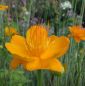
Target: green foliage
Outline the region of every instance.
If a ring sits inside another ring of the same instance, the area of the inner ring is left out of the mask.
[[[31,81],[24,76],[24,71],[21,70],[16,70],[15,72],[14,70],[7,70],[7,69],[2,69],[0,70],[0,80],[1,82],[0,83],[1,86],[3,85],[3,83],[6,83],[7,86],[11,85],[10,86],[15,86],[16,85],[16,86],[22,86],[28,82],[30,83]],[[5,82],[5,80],[7,80],[6,82]],[[10,81],[8,82],[8,80]],[[4,79],[6,79],[4,80]],[[2,82],[4,82],[2,83]],[[2,81],[1,81],[2,80]],[[4,80],[4,81],[3,80]]]

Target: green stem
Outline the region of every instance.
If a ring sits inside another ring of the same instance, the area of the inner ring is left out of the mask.
[[[43,86],[42,81],[42,71],[40,70],[38,70],[37,75],[37,86]]]
[[[81,14],[80,12],[81,17],[80,26],[82,23],[83,18],[85,7],[85,0],[82,0],[81,12]]]
[[[72,0],[73,10],[75,14],[76,12],[77,2],[79,1],[76,0]],[[75,26],[76,23],[75,18],[76,20],[76,15],[74,15],[74,19],[73,23]]]

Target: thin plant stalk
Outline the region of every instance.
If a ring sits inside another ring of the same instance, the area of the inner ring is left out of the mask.
[[[43,71],[39,70],[37,72],[37,86],[43,86],[42,77],[42,72]]]
[[[80,24],[81,26],[83,18],[85,7],[85,0],[82,0],[81,12],[80,14],[81,18]]]

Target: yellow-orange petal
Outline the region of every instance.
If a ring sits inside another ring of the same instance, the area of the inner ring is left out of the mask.
[[[46,69],[53,71],[54,71],[62,73],[64,72],[64,68],[59,60],[58,60],[54,58],[55,59],[51,59],[47,61],[48,67]]]
[[[64,72],[64,68],[60,62],[56,59],[52,59],[44,60],[36,59],[38,60],[35,60],[26,64],[25,67],[25,69],[30,71],[41,70],[49,70],[57,72],[59,72],[63,73]]]
[[[73,36],[76,42],[79,43],[81,41],[80,37],[76,36]]]
[[[49,44],[56,40],[58,37],[54,35],[52,35],[47,39],[49,40]]]
[[[12,35],[16,35],[19,34],[16,30],[15,28],[11,27],[10,28],[10,32]]]
[[[8,6],[4,5],[0,5],[0,10],[3,11],[7,10],[8,8]]]
[[[22,65],[26,70],[26,65],[29,63],[31,63],[35,61],[39,61],[35,59],[38,59],[35,57],[31,57],[28,59],[23,58],[22,60],[22,57],[15,55],[13,55],[13,58],[10,64],[10,67],[14,69],[18,67],[20,65]]]
[[[14,27],[5,27],[5,35],[8,36],[15,35],[19,34]]]
[[[27,58],[29,55],[29,51],[28,53],[27,46],[25,40],[25,38],[21,36],[17,35],[13,35],[15,36],[12,36],[11,42],[5,44],[5,45],[7,49],[11,54],[18,55],[18,56]]]
[[[79,40],[85,40],[85,30],[83,31],[81,32],[83,33],[77,34],[80,36],[77,36],[81,39]]]
[[[10,36],[10,29],[7,27],[5,27],[5,34],[6,36]]]
[[[25,69],[29,71],[33,71],[41,69],[41,64],[39,59],[37,58],[36,60],[29,62],[24,66]]]
[[[82,27],[78,26],[71,26],[70,28],[69,26],[69,31],[72,33],[78,33],[83,31],[80,29]]]
[[[31,27],[30,27],[28,31],[27,32],[26,37],[27,43],[32,54],[32,55],[36,56],[40,56],[41,53],[46,49],[47,45],[48,34],[45,27],[40,25],[35,25]]]
[[[60,37],[56,37],[56,39],[50,43],[47,49],[46,50],[41,56],[42,59],[46,59],[51,58],[57,56],[55,57],[59,57],[65,54],[67,51],[68,50],[70,41],[69,40],[67,37],[62,36]]]
[[[81,28],[83,27],[77,26],[73,26],[69,27],[69,29],[71,33],[71,34],[75,40],[76,42],[80,42],[81,40],[85,40],[85,29]]]
[[[85,36],[83,36],[82,35],[81,40],[84,40],[85,42]]]
[[[14,69],[15,69],[19,66],[20,62],[19,60],[13,57],[12,62],[11,60],[10,67]]]

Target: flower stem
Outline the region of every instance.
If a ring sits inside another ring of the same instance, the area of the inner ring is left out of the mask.
[[[43,86],[42,81],[42,72],[43,71],[39,70],[38,70],[37,74],[38,72],[37,77],[37,86]]]
[[[80,26],[82,23],[83,18],[85,7],[85,0],[82,0],[81,12],[80,13],[81,17]]]

